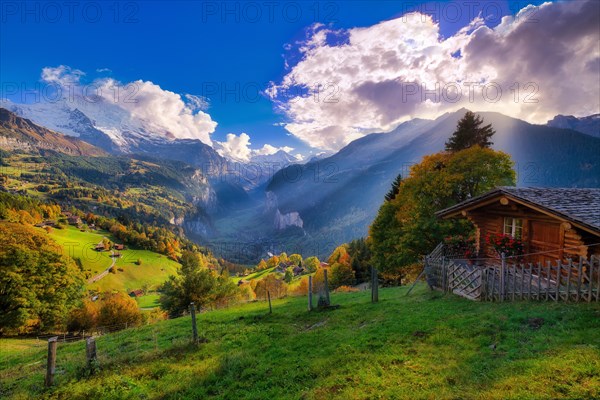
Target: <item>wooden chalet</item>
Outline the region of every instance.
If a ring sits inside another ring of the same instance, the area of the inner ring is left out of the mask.
[[[293,268],[293,272],[294,276],[297,276],[302,274],[306,271],[305,270],[302,266],[296,266]]]
[[[144,294],[143,290],[139,289],[135,290],[131,290],[133,291],[129,292],[129,296],[133,298],[140,297],[144,295]]]
[[[486,234],[506,233],[523,242],[527,262],[544,264],[549,261],[585,258],[593,256],[600,257],[600,193],[600,189],[584,188],[534,188],[501,187],[438,212],[436,215],[442,218],[468,218],[476,227],[476,239],[479,258],[498,257],[497,252],[485,242]]]
[[[76,226],[81,224],[82,222],[81,218],[79,216],[75,215],[69,215],[67,219],[69,224],[71,225],[75,225]]]
[[[125,246],[122,244],[114,244],[114,246],[113,246],[115,250],[125,250]]]
[[[444,218],[467,218],[476,226],[477,259],[473,260],[460,255],[449,254],[449,250],[442,242],[424,259],[427,282],[431,288],[453,293],[473,300],[490,301],[533,300],[558,301],[600,301],[600,189],[579,189],[499,187],[489,192],[438,212],[437,216]],[[494,247],[487,244],[486,235],[505,234],[520,240],[523,245],[523,255],[505,257],[501,261]]]

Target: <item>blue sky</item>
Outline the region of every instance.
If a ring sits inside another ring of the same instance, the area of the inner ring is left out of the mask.
[[[309,148],[279,124],[286,120],[286,116],[275,110],[273,102],[267,97],[258,95],[257,88],[265,89],[270,81],[281,82],[290,68],[301,58],[295,42],[306,40],[306,28],[317,22],[325,24],[331,30],[370,26],[397,17],[413,9],[431,15],[438,22],[441,37],[450,37],[469,22],[469,14],[485,13],[487,26],[496,26],[500,21],[499,15],[513,14],[530,2],[480,1],[479,7],[459,2],[348,1],[344,2],[277,2],[273,9],[265,2],[149,1],[145,2],[80,2],[73,10],[61,3],[33,2],[25,5],[21,2],[4,2],[1,7],[0,50],[0,78],[1,82],[20,82],[31,88],[39,81],[42,67],[65,65],[86,72],[85,80],[108,76],[122,82],[141,80],[150,81],[164,89],[181,94],[188,93],[207,97],[210,106],[206,111],[218,125],[212,137],[217,140],[224,140],[226,134],[246,132],[251,136],[254,148],[266,143],[276,146],[286,145],[305,150]],[[458,9],[463,17],[455,17]],[[221,89],[214,93],[215,85]]]

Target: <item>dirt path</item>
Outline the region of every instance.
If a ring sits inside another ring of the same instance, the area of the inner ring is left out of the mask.
[[[110,269],[114,267],[116,262],[116,257],[114,257],[114,251],[111,250],[111,256],[112,262],[110,266],[105,270],[101,272],[101,273],[94,276],[88,280],[88,284],[94,283],[103,278],[110,272]]]

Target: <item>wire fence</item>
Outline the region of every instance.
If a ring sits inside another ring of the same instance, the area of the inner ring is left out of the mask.
[[[0,340],[0,398],[11,389],[6,382],[10,382],[10,386],[22,385],[43,386],[47,373],[47,368],[49,341],[56,337],[56,363],[54,369],[55,385],[74,377],[80,377],[90,373],[86,350],[86,340],[93,337],[99,349],[97,360],[99,365],[124,362],[156,353],[177,344],[189,343],[190,336],[185,329],[171,329],[162,321],[155,323],[138,323],[134,320],[112,325],[97,327],[91,330],[74,333],[47,334],[22,338],[8,338]],[[189,320],[187,312],[165,319],[169,320],[178,319],[182,321]]]
[[[141,323],[134,321],[128,321],[108,326],[97,327],[92,330],[73,333],[49,334],[26,338],[4,339],[0,342],[0,398],[5,394],[10,393],[17,387],[26,388],[28,393],[39,393],[45,386],[60,385],[70,380],[83,378],[94,373],[98,366],[102,369],[107,369],[114,365],[136,363],[164,356],[166,351],[173,351],[197,344],[211,337],[220,337],[228,333],[228,327],[221,323],[192,323],[195,319],[195,308],[191,307],[184,312],[161,321]],[[324,283],[314,301],[320,307],[337,307],[329,305],[329,290],[326,272]],[[268,291],[266,300],[254,301],[264,305],[265,312],[272,313],[271,300],[277,297]],[[305,295],[311,294],[308,309],[313,310],[312,287],[309,286]],[[218,307],[210,307],[214,310],[226,307],[222,304]],[[326,304],[321,304],[322,297],[327,299]],[[376,302],[377,296],[372,297],[372,301]],[[92,346],[94,354],[89,354]],[[232,300],[231,304],[240,304]],[[376,289],[378,285],[371,285]]]

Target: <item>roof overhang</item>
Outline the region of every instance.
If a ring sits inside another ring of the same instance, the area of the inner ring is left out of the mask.
[[[505,191],[500,188],[498,188],[484,194],[465,201],[435,213],[438,218],[448,219],[451,218],[464,218],[468,213],[485,206],[498,202],[507,206],[510,201],[521,205],[564,222],[569,222],[574,226],[600,237],[600,229],[594,226],[575,219],[562,213],[526,199],[516,196],[509,192]]]

